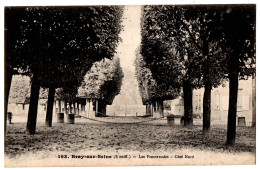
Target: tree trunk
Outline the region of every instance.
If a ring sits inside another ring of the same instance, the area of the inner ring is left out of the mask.
[[[98,115],[103,114],[101,115],[106,115],[106,102],[103,100],[98,100]]]
[[[77,112],[79,116],[80,114],[79,101],[77,103]]]
[[[153,104],[151,102],[150,106],[151,104],[151,116],[153,116]]]
[[[73,104],[73,113],[76,114],[76,105],[74,101]]]
[[[210,128],[211,120],[211,90],[212,86],[210,84],[206,84],[205,87],[204,95],[203,100],[203,133],[205,133],[209,132]]]
[[[252,78],[252,125],[250,126],[255,127],[256,127],[256,83],[255,74]]]
[[[154,113],[158,112],[157,111],[156,102],[153,103]]]
[[[98,115],[103,115],[104,113],[104,101],[103,100],[99,100],[98,103]]]
[[[96,99],[95,102],[95,108],[96,106],[95,111],[96,111],[95,115],[97,118],[98,114],[98,99]]]
[[[64,103],[64,108],[65,114],[68,114],[67,105],[67,100],[65,100]]]
[[[236,69],[232,69],[229,73],[229,102],[228,119],[227,137],[226,145],[233,145],[235,144],[236,132],[236,123],[237,109],[237,105],[238,87],[238,70]]]
[[[55,93],[55,87],[51,87],[49,88],[48,99],[47,109],[46,116],[45,124],[47,127],[51,127],[52,126],[53,110],[54,99]]]
[[[150,117],[152,114],[152,107],[150,102],[148,105],[148,113]]]
[[[104,104],[104,113],[106,116],[106,112],[107,106],[108,105]]]
[[[59,113],[63,112],[61,110],[61,100],[58,100],[58,113]]]
[[[89,114],[91,110],[90,109],[92,108],[90,107],[94,105],[90,103],[91,101],[91,99],[88,99],[89,104],[88,105],[88,110],[87,115],[89,118]]]
[[[31,89],[30,102],[28,114],[28,118],[27,122],[26,131],[27,134],[35,134],[37,118],[38,100],[39,98],[40,84],[39,84],[37,75],[34,75],[32,79]]]
[[[150,103],[146,105],[146,115],[149,116],[151,115],[151,104]]]
[[[72,114],[72,102],[70,100],[69,105],[69,114]]]
[[[83,104],[81,109],[82,111],[86,111],[86,104]]]
[[[192,88],[191,84],[187,81],[184,81],[183,84],[184,101],[184,126],[189,126],[193,125],[193,119],[192,114],[193,114],[192,97]]]
[[[162,117],[164,117],[164,112],[163,114],[164,109],[163,104],[163,100],[158,100],[157,102],[158,110],[160,117],[164,118]]]
[[[106,115],[106,108],[107,106],[105,102],[102,102],[101,109],[101,113],[104,115]],[[100,103],[99,104],[100,106]]]
[[[156,110],[159,114],[159,102],[157,100],[155,103],[156,107]]]
[[[10,70],[5,70],[4,77],[5,75],[5,80],[4,85],[5,83],[4,91],[5,89],[4,94],[5,92],[4,97],[5,97],[4,101],[5,103],[3,104],[5,104],[4,108],[5,106],[4,111],[4,135],[6,136],[4,136],[6,140],[7,124],[7,117],[8,105],[8,101],[9,95],[12,79],[12,69],[8,69]]]

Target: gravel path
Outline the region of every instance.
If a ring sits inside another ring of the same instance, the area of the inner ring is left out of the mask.
[[[255,129],[248,127],[237,127],[237,134],[236,145],[233,147],[228,147],[224,145],[226,137],[226,127],[220,125],[212,127],[210,135],[202,135],[202,126],[196,125],[191,128],[185,128],[178,125],[171,127],[167,126],[166,120],[159,120],[138,124],[123,124],[125,122],[139,122],[144,120],[148,120],[148,118],[129,118],[98,118],[98,120],[109,122],[122,122],[122,124],[104,123],[80,118],[76,118],[76,124],[65,124],[53,123],[53,128],[45,127],[44,123],[37,123],[37,133],[34,135],[25,135],[25,129],[26,123],[16,123],[8,125],[7,142],[6,141],[5,154],[6,158],[10,160],[16,160],[23,159],[24,155],[34,155],[41,159],[47,158],[56,153],[79,153],[84,151],[91,152],[114,153],[127,152],[150,153],[175,153],[179,150],[196,150],[204,152],[225,153],[233,154],[248,153],[255,154]]]

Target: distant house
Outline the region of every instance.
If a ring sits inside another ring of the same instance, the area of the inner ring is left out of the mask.
[[[255,110],[254,112],[255,102],[255,79],[253,79],[250,76],[248,80],[239,80],[238,98],[237,107],[237,117],[245,117],[246,123],[247,126],[251,126],[252,122],[254,118]],[[216,123],[225,124],[227,123],[228,112],[229,96],[229,84],[228,82],[216,88],[213,88],[211,98],[211,119],[212,123]],[[203,100],[204,88],[200,88],[202,89],[193,90],[193,114],[200,114],[202,117],[203,111]],[[180,97],[172,101],[171,106],[171,113],[178,115],[184,115],[184,105],[182,97]]]
[[[29,107],[30,99],[30,79],[28,76],[14,75],[12,79],[12,82],[9,95],[8,106],[8,112],[12,112],[15,115],[23,116],[27,116]],[[40,92],[38,110],[39,116],[44,115],[42,114],[46,113],[47,101],[47,97],[48,91],[45,89],[43,89],[41,88]]]
[[[12,112],[14,116],[22,116],[27,117],[28,113],[29,106],[30,100],[30,78],[27,76],[15,75],[13,77],[11,86],[10,91],[8,105],[8,112]],[[80,114],[87,117],[95,117],[95,110],[93,106],[93,101],[94,103],[95,99],[85,98],[79,98],[77,99],[80,104],[75,103],[75,108],[76,114]],[[38,104],[38,112],[37,117],[40,118],[45,118],[47,108],[48,94],[48,89],[45,89],[41,88],[40,90],[40,94]],[[53,112],[54,113],[58,113],[58,105],[59,101],[56,99],[54,103]],[[64,101],[60,101],[61,103],[61,112],[65,113]],[[67,106],[67,110],[69,110],[69,103]],[[73,105],[71,105],[71,109],[74,110]],[[54,115],[55,118],[55,114]]]

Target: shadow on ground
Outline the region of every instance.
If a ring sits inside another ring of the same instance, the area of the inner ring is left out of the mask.
[[[77,124],[63,124],[53,123],[53,127],[45,127],[44,123],[37,123],[37,133],[34,135],[26,135],[25,132],[26,123],[16,123],[8,125],[8,131],[6,139],[5,155],[10,158],[15,158],[29,153],[34,154],[43,151],[47,153],[55,151],[60,152],[79,152],[83,150],[113,152],[123,150],[145,152],[155,151],[168,152],[180,149],[196,149],[208,151],[223,152],[255,152],[255,129],[250,127],[237,127],[237,134],[236,145],[232,147],[228,147],[225,145],[226,135],[226,127],[222,125],[214,125],[208,135],[202,135],[202,126],[196,125],[190,128],[185,128],[178,125],[169,128],[166,124],[166,120],[158,120],[158,122],[149,122],[141,124],[115,124],[90,121],[91,120],[76,119]],[[112,121],[110,118],[102,118],[102,120]],[[132,121],[130,117],[128,121]]]

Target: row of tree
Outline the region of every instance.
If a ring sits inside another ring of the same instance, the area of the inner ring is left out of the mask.
[[[168,6],[144,6],[142,12],[142,33],[142,39],[140,52],[156,83],[162,87],[171,87],[175,89],[183,88],[184,102],[184,125],[188,126],[193,124],[192,115],[192,90],[198,88],[204,87],[205,91],[203,101],[203,133],[210,131],[210,114],[211,92],[212,88],[218,86],[228,79],[230,92],[229,97],[227,144],[233,145],[235,142],[236,128],[237,95],[239,78],[246,78],[254,73],[255,63],[255,34],[256,12],[255,5],[200,5],[192,6],[186,5],[184,6],[180,5]]]
[[[62,109],[61,103],[64,102],[64,111],[66,114],[75,113],[80,113],[79,109],[79,105],[81,105],[81,108],[85,108],[86,100],[93,101],[93,108],[97,111],[102,114],[106,114],[106,104],[112,104],[114,98],[120,91],[122,83],[123,75],[122,69],[120,65],[120,61],[118,57],[114,57],[113,59],[104,59],[98,62],[94,63],[89,71],[85,75],[80,87],[73,89],[69,89],[68,87],[60,88],[55,89],[55,101],[58,105],[58,109],[56,110],[58,113],[62,113],[61,107]],[[30,77],[26,76],[16,75],[13,78],[10,90],[9,99],[9,103],[15,103],[24,105],[29,104],[30,96]],[[41,87],[40,92],[39,99],[48,99],[49,90]],[[95,109],[98,101],[98,110]]]
[[[81,85],[78,89],[77,97],[92,99],[94,101],[93,105],[95,110],[97,111],[96,116],[103,115],[107,114],[106,113],[106,107],[108,104],[111,105],[116,95],[118,95],[121,89],[123,76],[123,72],[121,67],[120,65],[120,61],[118,57],[114,57],[113,61],[109,59],[104,59],[101,61],[94,63],[90,70],[87,73],[84,78]]]
[[[170,100],[174,99],[179,96],[180,92],[180,88],[174,88],[169,84],[158,84],[156,80],[154,79],[150,69],[148,67],[143,57],[140,53],[140,49],[139,47],[136,51],[135,68],[135,74],[137,78],[139,90],[142,100],[143,104],[146,105],[146,111],[148,115],[151,115],[154,111],[159,113],[160,117],[164,117],[164,106],[163,101],[168,100]]]
[[[6,7],[5,10],[5,133],[6,131],[6,117],[9,92],[13,74],[24,74],[30,76],[31,80],[31,86],[30,101],[26,131],[29,134],[34,134],[36,129],[37,111],[40,87],[49,88],[47,113],[46,118],[46,124],[51,127],[52,121],[52,110],[55,92],[55,88],[62,88],[68,91],[77,89],[80,85],[86,73],[91,67],[94,62],[99,61],[104,58],[113,58],[117,45],[120,39],[119,34],[122,28],[121,21],[123,10],[122,6],[93,6],[91,7]]]

